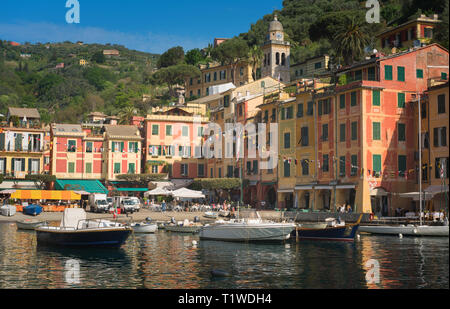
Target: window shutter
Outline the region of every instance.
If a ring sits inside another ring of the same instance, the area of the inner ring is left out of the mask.
[[[380,91],[378,90],[374,90],[372,91],[373,97],[372,95],[373,101],[373,106],[378,106],[382,105],[380,103]]]
[[[115,152],[115,142],[112,142],[112,152]]]

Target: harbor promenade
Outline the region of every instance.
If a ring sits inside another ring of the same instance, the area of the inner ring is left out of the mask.
[[[285,219],[290,220],[294,220],[300,222],[323,222],[326,218],[335,217],[339,217],[347,222],[355,222],[360,215],[355,213],[350,214],[332,213],[325,212],[313,213],[289,212],[285,212],[270,210],[258,211],[263,219],[277,221],[281,221]],[[169,221],[172,217],[179,221],[183,221],[186,219],[193,221],[195,217],[199,217],[200,221],[210,222],[214,220],[205,218],[203,212],[177,212],[173,211],[167,212],[157,212],[146,209],[141,209],[140,211],[127,215],[134,221],[143,221],[150,217],[154,221]],[[43,221],[60,221],[62,218],[63,212],[44,212],[36,217],[25,215],[18,211],[13,217],[0,216],[0,222],[15,222],[27,219],[35,219]],[[108,218],[113,218],[113,214],[99,214],[87,212],[87,219]],[[125,214],[118,215],[118,220],[128,220]],[[362,222],[369,222],[369,214],[365,214],[363,218]]]

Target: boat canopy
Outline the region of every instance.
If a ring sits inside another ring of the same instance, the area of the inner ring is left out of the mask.
[[[64,210],[64,212],[63,219],[60,224],[60,227],[67,228],[77,228],[80,221],[82,220],[86,220],[86,213],[84,209],[78,208],[68,208]]]
[[[72,191],[56,191],[34,190],[18,190],[11,194],[11,199],[32,200],[81,200],[81,195],[77,194]]]

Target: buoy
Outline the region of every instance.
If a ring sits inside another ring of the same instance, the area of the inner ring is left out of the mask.
[[[403,238],[403,235],[401,234],[399,234],[399,238]]]
[[[212,277],[229,277],[231,276],[229,272],[222,270],[212,270],[211,273]]]

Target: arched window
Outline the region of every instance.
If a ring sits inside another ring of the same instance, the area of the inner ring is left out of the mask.
[[[276,65],[279,65],[280,63],[280,54],[278,53],[276,53]]]
[[[282,57],[281,60],[282,58],[281,62],[282,66],[285,66],[286,64],[286,57],[285,53],[282,53]]]

